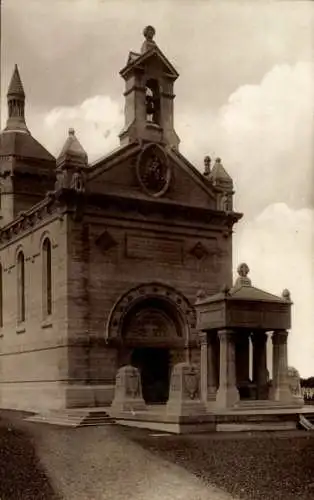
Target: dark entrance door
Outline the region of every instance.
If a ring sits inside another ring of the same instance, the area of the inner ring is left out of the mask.
[[[170,355],[168,349],[158,348],[137,348],[133,351],[132,358],[132,364],[140,370],[142,386],[143,397],[146,403],[150,404],[163,403],[167,402],[169,394],[169,377]]]

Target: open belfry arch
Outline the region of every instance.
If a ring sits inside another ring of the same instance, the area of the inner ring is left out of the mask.
[[[8,117],[6,126],[0,135],[0,177],[1,199],[0,255],[1,263],[0,407],[28,410],[47,413],[53,411],[69,415],[69,411],[112,407],[123,412],[128,406],[146,411],[150,404],[167,407],[170,420],[180,420],[180,412],[189,418],[189,412],[207,414],[216,387],[218,400],[227,408],[248,392],[253,399],[264,397],[265,383],[263,335],[259,336],[255,349],[257,384],[242,384],[247,373],[246,334],[241,335],[242,348],[232,346],[229,333],[220,333],[241,325],[229,325],[227,316],[212,336],[211,304],[222,308],[241,304],[242,288],[234,290],[232,276],[232,234],[234,225],[243,216],[233,210],[233,182],[221,160],[204,157],[204,167],[194,166],[179,151],[180,140],[175,130],[175,82],[180,75],[156,43],[154,27],[149,26],[144,29],[144,39],[140,52],[129,52],[126,64],[120,73],[125,82],[125,124],[119,135],[120,147],[91,164],[88,155],[72,127],[56,159],[32,136],[26,121],[26,95],[19,71],[15,66],[8,92]],[[233,357],[233,348],[246,360],[238,366],[239,378],[230,375],[228,360]],[[276,307],[288,308],[290,302],[283,298],[276,301]],[[197,314],[207,314],[208,324],[197,321]],[[198,290],[204,290],[204,300],[197,299]],[[256,293],[254,287],[246,287],[248,294]],[[281,398],[279,381],[275,398]],[[210,369],[215,373],[215,381],[209,377]],[[210,351],[212,337],[216,347]],[[202,390],[199,394],[199,374]]]

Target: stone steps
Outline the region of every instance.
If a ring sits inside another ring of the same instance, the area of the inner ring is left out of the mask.
[[[106,411],[102,410],[99,411],[95,410],[61,410],[57,411],[53,411],[43,414],[35,414],[25,420],[32,422],[71,427],[81,427],[94,426],[111,425],[115,423],[115,422]]]
[[[290,403],[285,404],[276,402],[275,401],[265,400],[241,400],[241,402],[237,404],[237,405],[235,409],[240,410],[247,410],[253,408],[269,409],[284,408],[292,408],[296,407],[294,405]]]
[[[216,432],[237,432],[270,431],[278,431],[295,430],[296,426],[294,422],[275,422],[277,421],[269,422],[265,422],[262,421],[258,422],[240,422],[238,423],[234,422],[218,423],[216,426]]]

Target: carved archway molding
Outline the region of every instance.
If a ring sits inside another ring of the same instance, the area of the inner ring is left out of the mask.
[[[153,282],[139,285],[131,289],[120,297],[116,302],[110,312],[105,329],[105,337],[107,342],[114,341],[121,341],[124,321],[131,310],[136,306],[142,302],[144,303],[147,299],[157,299],[166,302],[172,309],[176,315],[182,329],[182,335],[185,341],[189,338],[191,330],[195,329],[196,323],[196,313],[194,307],[184,295],[171,286],[158,282]]]

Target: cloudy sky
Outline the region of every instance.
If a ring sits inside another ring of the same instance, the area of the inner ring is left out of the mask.
[[[234,267],[241,261],[247,261],[251,269],[251,279],[255,285],[279,294],[285,288],[290,289],[294,303],[293,321],[289,350],[289,363],[296,366],[303,376],[314,375],[314,181],[313,177],[314,55],[313,34],[314,2],[236,1],[138,0],[3,0],[3,15],[2,96],[4,96],[15,62],[19,65],[27,97],[27,122],[34,135],[55,155],[60,150],[70,126],[75,128],[92,161],[117,145],[117,134],[123,125],[123,82],[118,73],[125,64],[129,50],[140,50],[144,25],[151,24],[156,28],[156,42],[179,71],[180,77],[176,84],[175,125],[181,140],[181,151],[201,170],[204,155],[220,156],[234,180],[236,189],[236,208],[245,214],[244,220],[237,226],[234,241]],[[2,126],[7,111],[3,106]]]

